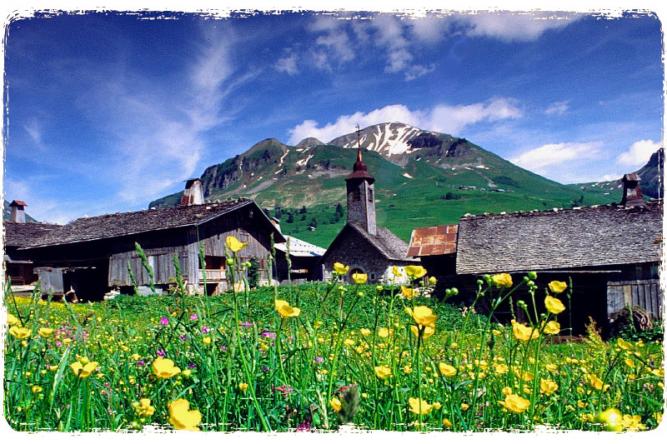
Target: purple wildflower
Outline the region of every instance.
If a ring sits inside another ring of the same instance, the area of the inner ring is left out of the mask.
[[[160,324],[164,326],[165,326],[169,324],[169,319],[165,316],[164,316],[160,318]]]
[[[197,367],[195,363],[194,362],[190,362],[189,364],[188,362],[188,368],[193,369]]]
[[[318,356],[314,358],[314,362],[317,364],[321,364],[324,360],[324,358],[320,356]]]
[[[60,341],[56,341],[55,344],[57,347],[61,347],[62,346],[62,342]]]
[[[138,367],[142,367],[145,366],[145,362],[142,360],[138,360],[136,363],[136,364]]]
[[[221,345],[220,348],[220,349],[222,352],[226,352],[227,351],[227,347],[225,345]]]
[[[202,332],[202,333],[206,334],[210,332],[212,330],[207,326],[202,326],[201,330]]]
[[[305,421],[298,425],[296,431],[299,432],[307,432],[311,430],[311,425],[310,421],[306,420]]]
[[[188,338],[189,337],[185,334],[182,335],[180,335],[179,338],[181,341],[186,341]]]
[[[261,337],[271,339],[276,339],[276,333],[271,331],[265,330],[261,333]]]
[[[250,328],[254,325],[253,322],[249,321],[242,321],[244,322],[240,322],[240,326],[246,328]]]
[[[166,352],[162,349],[158,349],[156,353],[159,357],[162,357],[166,356]]]
[[[271,370],[270,369],[268,366],[265,365],[261,367],[262,372],[267,373]]]
[[[196,313],[192,313],[194,314],[191,314],[190,319],[192,321],[196,321],[198,319],[198,315]]]

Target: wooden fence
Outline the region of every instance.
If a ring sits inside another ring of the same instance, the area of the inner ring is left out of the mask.
[[[651,314],[654,319],[662,319],[663,297],[663,293],[658,279],[648,279],[646,280],[616,281],[609,281],[607,284],[607,307],[608,315],[611,316],[629,305],[641,307]]]

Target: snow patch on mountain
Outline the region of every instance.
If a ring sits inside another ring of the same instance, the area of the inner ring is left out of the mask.
[[[422,130],[405,124],[389,123],[384,123],[374,127],[372,131],[365,132],[360,138],[359,143],[367,149],[386,156],[398,155],[413,152],[419,149],[411,147],[409,143],[411,139],[422,133]],[[345,148],[357,148],[357,141],[353,139],[342,146]]]

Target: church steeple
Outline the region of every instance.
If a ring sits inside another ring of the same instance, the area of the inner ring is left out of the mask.
[[[359,225],[371,235],[377,235],[374,195],[374,180],[373,176],[369,174],[367,166],[363,161],[360,140],[359,128],[357,124],[357,156],[354,164],[352,173],[346,177],[347,193],[347,222]]]

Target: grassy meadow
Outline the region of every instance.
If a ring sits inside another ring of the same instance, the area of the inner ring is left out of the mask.
[[[501,325],[493,321],[493,312],[476,314],[475,305],[458,308],[429,297],[433,282],[421,267],[407,268],[412,285],[383,287],[366,285],[364,275],[347,276],[348,270],[341,264],[333,281],[297,286],[266,287],[246,292],[247,280],[237,282],[239,291],[217,296],[186,296],[177,284],[173,293],[166,296],[121,296],[109,301],[84,304],[57,303],[35,297],[4,297],[9,314],[5,344],[4,412],[9,423],[15,430],[38,431],[140,430],[146,427],[210,431],[251,431],[338,430],[341,426],[372,430],[467,431],[533,429],[539,425],[565,430],[647,430],[655,428],[662,418],[664,369],[662,343],[616,339],[605,343],[592,327],[584,341],[555,341],[565,330],[569,288],[556,281],[547,288],[536,288],[530,274],[521,282],[511,282],[509,275],[493,275],[480,280],[475,304],[483,300],[493,309],[509,299],[518,286],[527,286],[534,298],[546,299],[547,312],[538,314],[530,306],[519,304],[530,322]],[[240,277],[247,265],[236,261],[232,265]]]

